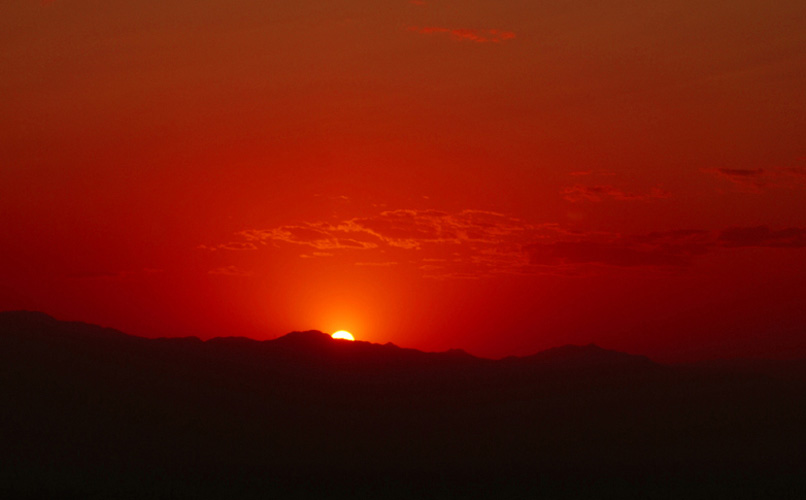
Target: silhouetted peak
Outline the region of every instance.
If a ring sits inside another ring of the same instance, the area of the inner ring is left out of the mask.
[[[57,320],[46,313],[35,311],[6,311],[0,313],[0,330],[17,335],[22,335],[28,337],[41,335],[65,338],[110,340],[111,339],[137,338],[114,329],[83,322]]]
[[[5,324],[11,323],[20,324],[51,324],[59,321],[45,313],[37,311],[17,310],[13,311],[4,311],[0,312],[0,320]]]
[[[287,334],[272,341],[275,345],[311,346],[322,345],[334,341],[330,335],[314,330],[300,332],[296,331]]]

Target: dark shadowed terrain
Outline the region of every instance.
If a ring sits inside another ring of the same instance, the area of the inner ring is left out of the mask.
[[[567,498],[804,498],[806,439],[806,362],[731,361],[687,366],[660,366],[649,359],[589,346],[564,346],[526,357],[487,361],[460,351],[427,353],[395,346],[333,340],[320,332],[296,332],[272,341],[219,338],[203,342],[196,338],[146,339],[87,324],[58,321],[38,312],[0,312],[0,496],[111,498]]]

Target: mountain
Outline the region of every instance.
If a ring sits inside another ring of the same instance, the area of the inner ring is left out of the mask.
[[[40,313],[0,312],[0,444],[0,493],[5,498],[26,496],[250,498],[289,497],[413,498],[583,496],[776,497],[803,487],[806,412],[801,403],[806,387],[799,370],[769,371],[766,364],[751,371],[712,366],[672,367],[595,346],[565,346],[524,357],[490,361],[459,351],[431,353],[396,346],[334,340],[321,332],[295,332],[268,342],[228,336],[204,341],[194,338],[145,339],[84,323],[62,322]]]
[[[233,363],[258,369],[285,369],[293,371],[304,370],[310,376],[319,373],[326,377],[355,375],[366,376],[369,372],[383,376],[407,374],[414,377],[432,375],[437,371],[441,376],[486,377],[493,372],[508,372],[513,366],[530,370],[577,370],[610,369],[611,373],[630,368],[639,368],[649,372],[659,367],[647,358],[604,349],[592,344],[588,346],[563,346],[525,357],[510,357],[500,361],[478,358],[458,349],[434,353],[399,347],[391,343],[381,345],[367,342],[335,340],[325,333],[316,331],[294,332],[273,340],[259,341],[242,337],[217,337],[204,342],[195,337],[149,339],[132,336],[116,330],[79,322],[62,322],[40,312],[13,311],[0,313],[0,332],[8,349],[11,344],[37,346],[43,349],[87,349],[114,348],[116,352],[104,353],[110,359],[124,352],[155,353],[170,351],[184,357],[202,356],[209,361]],[[384,379],[372,379],[382,384]]]
[[[540,367],[544,369],[575,370],[622,371],[626,370],[653,371],[662,368],[645,356],[634,355],[602,348],[595,344],[589,344],[584,346],[574,345],[567,345],[549,349],[529,356],[521,357],[509,356],[502,361],[511,365],[521,366]]]

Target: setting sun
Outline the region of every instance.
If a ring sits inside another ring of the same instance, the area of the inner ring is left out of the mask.
[[[349,332],[342,330],[336,332],[332,334],[332,338],[353,341],[355,340],[352,334]]]

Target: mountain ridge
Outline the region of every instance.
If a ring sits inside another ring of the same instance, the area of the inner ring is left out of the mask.
[[[0,443],[0,497],[160,498],[173,491],[172,498],[441,498],[468,498],[490,490],[508,498],[554,498],[570,484],[583,492],[570,498],[632,497],[637,498],[703,498],[703,484],[716,485],[723,497],[774,498],[774,487],[789,491],[800,485],[803,462],[806,379],[672,367],[647,362],[644,357],[609,351],[597,346],[564,346],[528,357],[490,360],[455,351],[431,353],[384,344],[335,340],[320,332],[302,332],[265,341],[223,336],[204,341],[194,337],[147,339],[84,323],[59,321],[40,313],[0,313]],[[356,486],[369,488],[356,497]]]
[[[658,365],[646,357],[603,348],[595,344],[581,345],[570,344],[556,347],[525,356],[509,356],[499,359],[486,358],[472,355],[461,349],[454,348],[433,352],[399,346],[390,342],[382,344],[358,340],[352,341],[334,339],[329,335],[318,330],[294,331],[273,339],[260,340],[241,336],[219,336],[204,340],[196,336],[147,338],[129,334],[115,329],[78,321],[62,321],[40,311],[0,311],[0,334],[14,327],[28,329],[37,326],[55,327],[61,333],[74,338],[83,332],[86,337],[98,340],[128,340],[146,342],[196,342],[208,345],[236,345],[258,347],[272,346],[281,349],[295,349],[321,353],[343,351],[388,356],[391,351],[401,356],[430,356],[485,363],[500,363],[521,364],[533,362],[558,365],[563,363],[582,364],[589,362],[599,365],[639,362]]]

